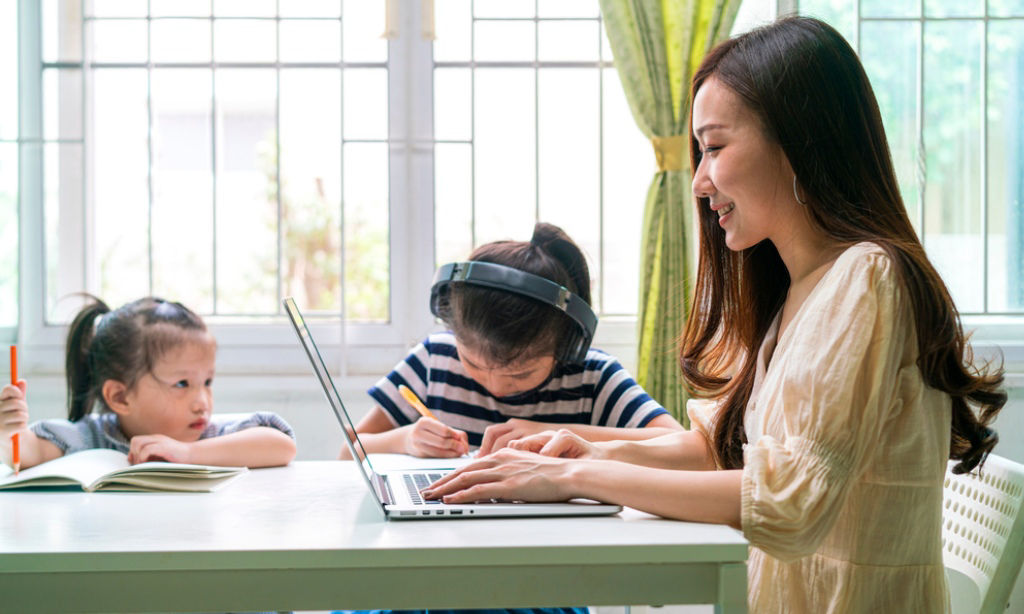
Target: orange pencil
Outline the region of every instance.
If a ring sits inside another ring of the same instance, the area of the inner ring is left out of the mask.
[[[403,398],[424,417],[435,419],[437,419],[427,407],[422,402],[413,391],[404,385],[399,385],[399,391]]]
[[[16,476],[20,471],[20,440],[19,433],[15,433],[11,436],[12,448],[12,461]],[[17,370],[17,345],[10,345],[10,352],[11,378],[11,384],[16,386],[18,381]]]

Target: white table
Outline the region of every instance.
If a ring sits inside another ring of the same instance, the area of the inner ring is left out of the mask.
[[[351,463],[337,461],[295,462],[289,467],[253,471],[213,494],[37,492],[0,491],[0,611],[9,612],[191,611],[481,607],[717,603],[721,612],[745,613],[747,543],[738,532],[725,526],[666,521],[630,509],[612,517],[531,519],[384,521]]]

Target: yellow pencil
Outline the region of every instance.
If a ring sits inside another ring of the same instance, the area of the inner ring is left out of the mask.
[[[403,398],[424,417],[435,419],[437,419],[427,407],[422,402],[413,391],[404,385],[399,385],[399,391]]]
[[[14,472],[17,477],[20,471],[20,442],[19,433],[11,434],[12,452],[12,463],[14,468]],[[16,386],[18,381],[17,368],[17,345],[10,345],[10,360],[11,384]]]

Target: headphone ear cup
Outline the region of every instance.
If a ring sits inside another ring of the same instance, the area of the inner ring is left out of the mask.
[[[574,323],[572,330],[565,338],[558,357],[559,361],[568,364],[580,364],[584,361],[586,353],[589,348],[589,344],[584,345],[585,337],[584,332],[578,324]]]
[[[430,300],[430,311],[435,317],[443,319],[447,317],[449,313],[449,290],[448,283],[441,282],[432,286]]]

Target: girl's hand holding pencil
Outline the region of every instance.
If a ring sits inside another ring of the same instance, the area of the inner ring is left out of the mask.
[[[439,458],[448,458],[461,456],[467,452],[469,448],[467,434],[463,431],[449,427],[438,420],[433,414],[407,386],[399,385],[399,392],[405,400],[421,414],[421,418],[412,424],[402,428],[406,429],[405,445],[406,453],[416,457]]]
[[[20,469],[20,432],[28,426],[28,409],[25,395],[26,389],[26,381],[17,379],[17,346],[11,345],[10,351],[11,383],[0,390],[0,437],[10,437],[11,454],[10,458],[16,474]]]
[[[22,379],[17,385],[5,385],[0,392],[0,437],[10,438],[26,428],[28,424],[29,416],[25,395],[26,383]]]

